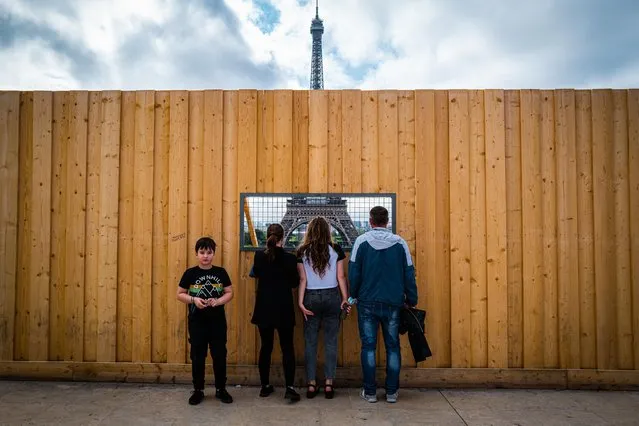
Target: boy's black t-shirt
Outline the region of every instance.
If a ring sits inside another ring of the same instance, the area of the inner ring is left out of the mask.
[[[194,266],[185,271],[180,281],[179,286],[187,290],[187,293],[191,296],[203,299],[220,298],[224,293],[224,287],[231,286],[231,281],[225,269],[221,267],[213,266],[209,269],[203,269],[198,266]],[[187,305],[189,313],[189,320],[203,321],[212,320],[220,317],[224,318],[224,306],[208,307],[199,310],[194,304]]]

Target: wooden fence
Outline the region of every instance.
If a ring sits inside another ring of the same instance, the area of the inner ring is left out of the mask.
[[[397,226],[415,258],[421,307],[428,311],[427,334],[435,356],[416,366],[406,341],[402,342],[404,371],[409,376],[429,366],[470,374],[469,382],[494,381],[508,369],[589,370],[639,370],[639,90],[333,91],[239,91],[101,92],[0,92],[0,376],[24,375],[32,365],[55,376],[46,366],[61,366],[75,375],[88,362],[96,362],[93,374],[127,365],[143,377],[150,362],[154,369],[177,364],[187,373],[186,307],[175,300],[177,283],[184,269],[195,262],[193,247],[198,236],[211,235],[219,244],[215,262],[228,269],[237,295],[227,309],[229,327],[228,362],[239,367],[256,365],[260,342],[250,321],[255,284],[248,276],[253,253],[239,252],[239,192],[389,192],[397,194]],[[356,319],[346,319],[340,341],[339,366],[358,373],[359,353]],[[304,360],[301,327],[296,327],[298,364]],[[475,380],[467,368],[494,369]],[[628,371],[622,376],[639,385],[639,375]],[[585,382],[600,380],[586,375]]]

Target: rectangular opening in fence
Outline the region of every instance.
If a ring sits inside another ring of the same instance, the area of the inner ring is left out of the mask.
[[[280,223],[284,229],[284,247],[289,250],[293,250],[303,241],[308,223],[315,217],[322,216],[329,222],[333,241],[347,251],[351,249],[357,237],[370,229],[369,212],[375,206],[384,206],[389,212],[389,226],[395,233],[396,223],[396,194],[378,193],[334,194],[300,193],[296,194],[278,193],[241,193],[240,198],[240,246],[243,252],[265,248],[267,227],[273,223]]]

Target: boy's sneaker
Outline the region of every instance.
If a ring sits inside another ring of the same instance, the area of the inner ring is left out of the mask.
[[[360,394],[361,398],[370,403],[374,403],[377,402],[377,395],[370,395],[366,394],[364,389],[363,387]]]
[[[295,388],[289,387],[287,385],[285,393],[284,398],[290,400],[290,402],[296,402],[300,400],[300,395],[293,389]]]
[[[188,401],[190,405],[197,405],[202,402],[204,398],[204,394],[202,390],[197,390],[197,389],[192,392],[192,394]]]
[[[226,388],[221,388],[223,389],[217,389],[215,395],[215,397],[224,403],[232,403],[233,399],[229,393],[227,392]]]
[[[389,403],[396,403],[398,398],[398,391],[394,392],[396,393],[388,394],[387,392],[386,397],[386,401]]]
[[[263,385],[261,388],[259,395],[261,397],[267,397],[274,392],[274,387],[271,385]]]

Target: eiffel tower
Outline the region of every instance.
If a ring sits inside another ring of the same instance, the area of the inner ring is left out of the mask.
[[[324,31],[323,21],[319,18],[318,9],[318,0],[316,0],[316,15],[312,22],[310,30],[312,37],[312,59],[311,66],[310,89],[324,89],[323,70],[322,47],[322,35]]]
[[[358,233],[347,210],[346,201],[338,196],[293,196],[287,200],[286,212],[281,222],[284,229],[284,238],[285,246],[288,246],[289,239],[295,229],[309,222],[314,218],[318,216],[324,217],[334,229],[340,233],[344,241],[341,245],[344,248],[351,248],[358,236]]]

